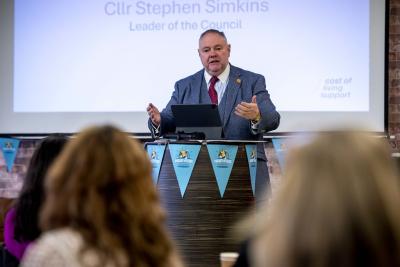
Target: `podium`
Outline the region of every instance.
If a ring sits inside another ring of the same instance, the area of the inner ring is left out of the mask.
[[[219,252],[238,251],[239,243],[233,236],[231,231],[239,219],[243,218],[250,207],[254,205],[254,198],[252,190],[248,161],[244,142],[230,142],[219,141],[212,144],[238,145],[236,156],[224,195],[221,197],[206,144],[203,142],[183,198],[180,191],[168,145],[165,150],[157,185],[162,204],[167,213],[167,227],[172,236],[185,263],[188,267],[220,266],[219,259]],[[171,142],[168,144],[190,144],[190,142]]]

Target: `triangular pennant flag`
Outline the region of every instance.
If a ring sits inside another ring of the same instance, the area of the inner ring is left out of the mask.
[[[149,156],[150,160],[152,164],[152,176],[154,184],[157,184],[160,171],[166,146],[165,144],[150,144],[145,147]]]
[[[212,164],[214,172],[219,189],[221,197],[222,198],[229,180],[233,165],[237,154],[238,146],[236,145],[209,144],[208,144],[207,145],[208,151]]]
[[[256,171],[257,173],[257,148],[256,144],[247,144],[245,145],[246,151],[246,153],[248,161],[250,176],[251,180],[251,184],[253,193],[253,197],[255,193]]]
[[[285,148],[284,143],[283,143],[281,138],[272,138],[272,142],[276,153],[281,170],[283,170],[285,165],[285,157],[284,152],[285,154]]]
[[[174,169],[177,177],[178,183],[182,198],[184,195],[188,184],[200,150],[201,146],[200,144],[169,144],[169,149]]]
[[[0,138],[0,145],[7,167],[7,172],[11,172],[14,162],[18,149],[20,141],[21,140],[10,138]]]

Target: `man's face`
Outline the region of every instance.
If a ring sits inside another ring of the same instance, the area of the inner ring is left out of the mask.
[[[229,62],[230,50],[230,46],[223,37],[215,33],[208,33],[202,37],[199,41],[199,48],[198,50],[201,61],[205,69],[209,74],[213,76],[217,76],[223,72]]]

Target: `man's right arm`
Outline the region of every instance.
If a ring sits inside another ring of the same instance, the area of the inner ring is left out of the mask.
[[[158,108],[151,103],[150,102],[146,109],[149,116],[148,125],[149,130],[151,131],[152,135],[153,138],[158,137],[160,136],[160,132],[161,116],[159,111]]]
[[[148,105],[147,110],[149,117],[148,123],[148,127],[154,137],[158,137],[163,135],[167,133],[175,132],[175,121],[172,112],[171,107],[172,105],[182,103],[179,99],[179,87],[177,82],[175,85],[175,89],[167,106],[160,113],[156,106],[151,103]]]

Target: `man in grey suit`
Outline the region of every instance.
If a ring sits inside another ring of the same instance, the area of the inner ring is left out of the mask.
[[[171,105],[178,104],[188,104],[211,103],[210,87],[215,88],[218,98],[217,103],[223,126],[224,138],[231,140],[262,140],[265,132],[273,130],[279,126],[280,116],[272,102],[267,90],[264,76],[235,67],[229,63],[229,59],[231,48],[224,33],[214,29],[210,29],[202,33],[199,39],[199,45],[198,52],[204,68],[196,73],[176,82],[174,91],[168,105],[160,112],[151,102],[146,109],[149,115],[149,130],[158,137],[175,131],[175,121],[171,109]],[[257,149],[256,199],[262,194],[265,188],[269,188],[269,176],[263,143],[258,143]],[[212,82],[213,78],[216,82]]]

